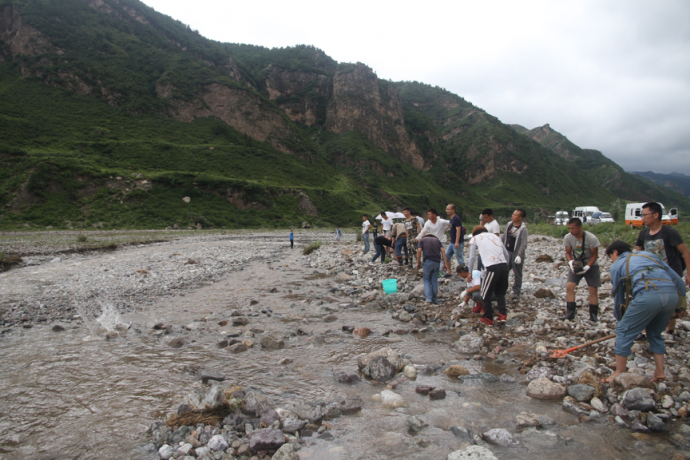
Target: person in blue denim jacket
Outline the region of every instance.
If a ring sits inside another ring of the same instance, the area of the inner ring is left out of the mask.
[[[632,344],[639,333],[646,329],[650,350],[654,355],[655,368],[653,382],[659,382],[665,380],[664,363],[665,344],[661,334],[665,329],[678,304],[679,295],[686,296],[686,289],[683,280],[669,266],[653,253],[640,251],[633,254],[631,246],[622,241],[615,241],[606,248],[606,254],[612,261],[610,272],[614,298],[614,315],[619,322],[616,328],[616,340],[614,351],[616,358],[616,371],[605,381],[610,382],[626,370]],[[624,312],[621,308],[626,299],[626,284],[628,280],[628,272],[632,282],[632,299]]]

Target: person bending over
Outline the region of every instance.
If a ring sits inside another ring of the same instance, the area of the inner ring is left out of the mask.
[[[675,271],[653,253],[645,251],[631,252],[631,246],[624,242],[617,240],[607,247],[606,252],[612,263],[610,271],[614,301],[614,315],[618,321],[614,351],[616,358],[616,370],[605,382],[610,382],[627,369],[627,359],[631,354],[631,347],[638,334],[646,328],[649,345],[649,350],[653,353],[655,368],[653,382],[659,382],[665,380],[664,365],[665,342],[661,335],[675,311],[680,297],[686,295],[685,284]]]

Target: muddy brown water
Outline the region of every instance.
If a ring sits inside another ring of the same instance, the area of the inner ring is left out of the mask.
[[[499,459],[553,458],[568,459],[596,458],[600,459],[669,458],[674,450],[662,436],[642,436],[602,423],[578,424],[576,417],[561,410],[560,403],[536,401],[526,397],[524,385],[478,380],[462,382],[439,373],[428,376],[420,374],[415,381],[403,382],[394,390],[404,398],[406,406],[390,410],[370,398],[385,388],[364,380],[353,386],[336,383],[333,372],[357,372],[357,356],[388,345],[417,364],[460,363],[476,373],[520,375],[512,367],[465,359],[452,349],[458,334],[454,332],[382,336],[383,331],[405,327],[384,311],[367,309],[328,291],[335,284],[331,277],[306,267],[300,251],[284,251],[271,261],[248,263],[244,269],[177,296],[160,297],[145,311],[124,316],[119,320],[133,325],[125,336],[108,341],[85,326],[74,324],[61,333],[52,332],[50,323],[25,330],[15,328],[0,338],[0,459],[142,459],[141,446],[149,441],[146,431],[150,424],[175,410],[182,397],[200,380],[193,369],[211,368],[244,388],[258,388],[281,404],[290,401],[318,401],[358,394],[365,402],[360,414],[334,419],[331,440],[309,440],[299,452],[301,459],[444,459],[462,443],[447,430],[457,424],[478,433],[494,428],[505,428],[514,433],[516,414],[525,411],[548,415],[559,425],[551,431],[566,439],[555,443],[549,434],[523,440],[521,446],[508,448],[490,447]],[[262,351],[255,336],[255,346],[237,356],[215,346],[226,334],[254,328],[281,334],[294,332],[283,350]],[[1,283],[14,283],[16,294],[38,282],[58,282],[72,271],[45,265],[14,270],[3,275]],[[135,257],[161,248],[136,248],[85,258],[75,270],[97,265],[103,257]],[[252,316],[244,328],[217,325],[234,311],[257,312],[269,308],[273,315]],[[413,392],[416,384],[445,388],[448,394],[445,400],[432,401]],[[415,414],[430,426],[416,437],[408,432],[406,417]],[[157,338],[148,333],[151,326],[159,322],[175,325],[175,334]],[[364,340],[341,331],[342,325],[367,326],[374,332]],[[171,348],[167,341],[180,335],[189,342],[180,349]],[[332,297],[338,301],[315,306],[311,301],[318,295]],[[321,319],[332,313],[339,319],[328,324]],[[181,334],[181,326],[192,324],[196,330]],[[232,245],[238,242],[222,241],[202,244]],[[283,357],[294,360],[288,365],[277,364]],[[174,251],[176,242],[164,250]],[[260,302],[249,307],[251,298]]]

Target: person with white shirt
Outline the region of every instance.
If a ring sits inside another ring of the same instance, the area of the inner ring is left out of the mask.
[[[488,326],[493,326],[493,319],[492,296],[495,295],[498,308],[497,321],[507,321],[506,301],[505,296],[509,285],[508,254],[500,237],[492,233],[487,232],[486,228],[478,225],[473,231],[470,243],[470,255],[469,270],[473,269],[477,252],[481,256],[487,272],[482,278],[480,290],[484,308],[484,315],[479,321]],[[472,275],[468,273],[467,281],[472,282]]]
[[[431,208],[428,212],[428,221],[424,225],[421,231],[415,241],[419,241],[427,234],[435,235],[441,243],[442,247],[445,240],[445,233],[448,229],[451,221],[439,218],[436,209]]]
[[[369,232],[371,225],[366,214],[363,214],[362,217],[363,222],[362,225],[362,239],[364,243],[364,254],[366,254],[370,249]]]
[[[382,235],[388,237],[392,236],[391,235],[392,225],[392,219],[390,219],[387,215],[385,211],[383,211],[382,213],[381,211],[382,225]]]
[[[483,225],[487,230],[488,233],[492,233],[500,237],[500,226],[497,220],[494,218],[492,209],[488,208],[482,210],[482,216],[484,224]]]
[[[465,265],[460,265],[456,267],[456,271],[461,279],[465,280],[467,283],[467,289],[460,294],[460,298],[462,301],[459,306],[464,307],[470,299],[474,301],[475,306],[471,313],[479,313],[484,314],[483,303],[481,296],[481,272],[478,270],[473,270],[470,277],[469,268]],[[471,278],[471,281],[467,281],[468,278]]]

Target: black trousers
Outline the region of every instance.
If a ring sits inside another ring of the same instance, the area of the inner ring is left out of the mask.
[[[505,296],[509,285],[509,271],[507,262],[500,264],[492,265],[486,268],[487,272],[481,281],[480,293],[483,300],[484,313],[484,317],[493,320],[493,310],[491,300],[494,294],[499,313],[503,315],[507,315],[506,302]]]

